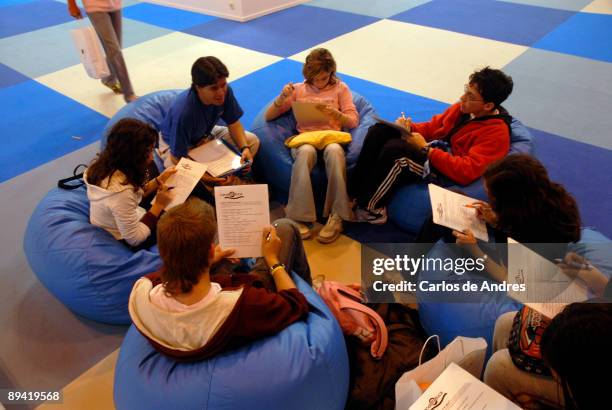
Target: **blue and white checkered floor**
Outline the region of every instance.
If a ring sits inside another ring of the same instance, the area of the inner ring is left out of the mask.
[[[459,98],[468,75],[475,69],[487,65],[503,69],[514,77],[515,90],[505,107],[532,129],[537,139],[537,156],[547,165],[553,178],[564,184],[578,199],[585,225],[593,226],[612,237],[612,137],[612,0],[317,0],[245,23],[241,23],[134,0],[125,0],[124,5],[124,53],[136,92],[140,95],[156,90],[188,87],[191,62],[203,55],[216,55],[229,66],[231,83],[245,111],[243,122],[247,128],[263,105],[277,94],[285,82],[301,80],[301,64],[307,51],[316,46],[328,47],[336,58],[341,77],[354,89],[371,100],[382,117],[393,118],[401,111],[409,112],[415,121],[425,120]],[[86,76],[71,42],[69,30],[87,23],[72,20],[61,0],[1,0],[0,5],[0,98],[3,113],[0,125],[5,144],[0,156],[0,180],[2,227],[2,296],[0,319],[5,334],[1,346],[0,386],[35,387],[32,383],[60,387],[117,347],[123,331],[74,318],[37,284],[20,251],[23,228],[34,205],[59,177],[66,176],[77,162],[86,162],[94,155],[103,124],[124,104],[122,99]],[[71,360],[49,358],[59,350],[63,356],[77,355]],[[35,331],[27,323],[41,324]]]

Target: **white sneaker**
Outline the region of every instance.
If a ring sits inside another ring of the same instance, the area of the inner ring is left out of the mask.
[[[311,233],[310,228],[309,226],[301,222],[295,221],[293,221],[298,228],[300,235],[303,240],[309,239],[311,237]]]
[[[320,242],[325,244],[330,243],[336,240],[343,229],[343,223],[341,218],[337,214],[333,213],[329,216],[327,223],[319,232],[316,239]]]
[[[365,222],[377,225],[386,223],[388,218],[387,215],[386,208],[382,207],[384,208],[379,208],[373,211],[369,211],[361,208],[357,208],[355,212],[355,222]]]

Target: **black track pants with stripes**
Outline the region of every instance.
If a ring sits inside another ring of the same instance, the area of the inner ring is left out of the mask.
[[[399,131],[383,124],[376,124],[369,129],[364,141],[363,147],[349,182],[349,194],[356,199],[358,204],[361,208],[373,210],[386,205],[392,192],[400,186],[409,183],[422,181],[422,168],[427,158],[419,149],[409,144],[401,138]]]

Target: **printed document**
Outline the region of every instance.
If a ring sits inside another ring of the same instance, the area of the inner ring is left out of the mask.
[[[486,409],[505,410],[520,410],[520,407],[515,404],[496,391],[479,380],[463,369],[455,363],[451,363],[442,373],[427,389],[416,402],[409,407],[409,410],[482,410]]]
[[[245,165],[241,163],[241,156],[232,151],[224,142],[219,139],[214,139],[205,143],[190,150],[188,156],[195,161],[206,164],[208,173],[215,177],[221,177],[234,172],[240,169]]]
[[[470,229],[476,238],[485,241],[489,240],[486,224],[477,217],[476,210],[465,206],[476,202],[477,200],[457,193],[438,186],[434,184],[429,184],[429,191],[433,215],[433,222],[440,225],[462,232],[466,229]]]
[[[513,298],[536,310],[551,319],[563,310],[568,303],[581,302],[588,299],[588,292],[585,286],[579,281],[567,275],[555,264],[537,253],[528,247],[508,237],[508,283],[526,284],[526,292],[509,291],[508,295]]]
[[[193,161],[183,157],[175,167],[177,171],[167,179],[165,185],[171,190],[172,196],[172,200],[166,208],[166,210],[185,202],[198,182],[206,171],[207,165]]]
[[[263,227],[270,225],[268,187],[265,183],[259,185],[217,186],[214,189],[219,239],[219,244],[224,249],[233,248],[235,252],[232,257],[241,258],[262,256],[261,249]]]

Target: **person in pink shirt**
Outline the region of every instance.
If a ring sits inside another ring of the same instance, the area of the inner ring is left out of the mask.
[[[280,94],[268,108],[265,114],[266,121],[271,121],[291,109],[293,101],[321,103],[320,110],[330,118],[326,125],[307,126],[298,126],[298,131],[302,133],[307,131],[352,129],[359,124],[359,116],[354,104],[349,87],[336,76],[336,63],[332,55],[327,49],[317,48],[310,52],[303,67],[304,82],[295,84],[289,83],[284,86]],[[322,243],[330,243],[336,240],[343,228],[343,220],[348,221],[352,220],[352,209],[346,186],[346,163],[344,148],[335,142],[325,147],[322,154],[328,179],[327,189],[323,215],[329,216],[326,224],[319,232],[316,239]],[[309,224],[316,221],[316,210],[310,174],[319,157],[317,151],[312,145],[306,144],[292,149],[293,165],[288,203],[285,209],[286,216],[296,222],[304,240],[311,236]]]
[[[83,5],[105,51],[108,65],[111,72],[110,76],[102,79],[102,83],[118,94],[123,94],[125,101],[128,103],[137,99],[133,89],[122,53],[121,47],[122,39],[122,0],[82,0]],[[70,15],[77,19],[83,19],[80,8],[76,5],[76,0],[67,0],[68,10]]]

